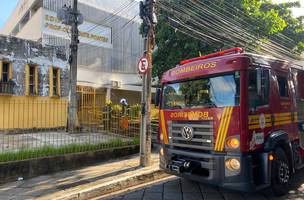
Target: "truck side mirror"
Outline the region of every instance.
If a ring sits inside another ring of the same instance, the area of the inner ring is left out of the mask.
[[[161,89],[159,88],[156,89],[155,100],[155,106],[159,106],[160,103]]]

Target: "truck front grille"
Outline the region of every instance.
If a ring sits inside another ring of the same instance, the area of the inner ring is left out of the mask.
[[[169,121],[168,123],[169,131],[169,144],[173,147],[192,149],[203,150],[212,150],[214,146],[214,140],[213,121],[208,120],[210,121]],[[192,128],[193,132],[193,138],[189,141],[182,137],[182,129],[187,126]]]

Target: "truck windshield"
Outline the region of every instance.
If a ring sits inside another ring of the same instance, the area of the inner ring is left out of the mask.
[[[239,86],[240,74],[238,71],[231,74],[227,74],[214,77],[204,78],[168,84],[164,85],[163,92],[163,100],[162,105],[163,109],[171,109],[194,108],[217,107],[232,106],[239,105]]]

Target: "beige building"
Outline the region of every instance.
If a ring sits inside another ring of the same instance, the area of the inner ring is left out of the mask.
[[[137,73],[137,64],[138,60],[142,54],[143,46],[143,41],[139,31],[141,22],[139,16],[139,6],[137,1],[133,0],[79,0],[79,9],[84,17],[84,23],[79,26],[80,34],[80,40],[78,60],[78,83],[79,87],[84,86],[97,90],[107,98],[117,103],[120,98],[126,98],[131,104],[140,102],[141,80]],[[69,48],[70,28],[60,23],[57,18],[57,10],[65,5],[70,6],[71,0],[20,0],[18,4],[8,20],[0,32],[1,34],[14,36],[30,40],[38,41],[45,45],[49,45],[61,47],[65,47],[68,53]],[[79,90],[79,92],[87,90]]]

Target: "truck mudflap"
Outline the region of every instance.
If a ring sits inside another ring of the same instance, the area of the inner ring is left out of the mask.
[[[246,192],[251,192],[270,186],[270,165],[267,158],[269,154],[265,153],[261,153],[253,155],[231,154],[220,154],[216,153],[212,154],[204,153],[192,152],[167,148],[165,148],[160,160],[160,167],[168,173],[171,174],[188,179],[221,187]],[[231,173],[225,166],[225,160],[231,158],[236,158],[240,160],[241,166],[240,171],[236,173]]]

